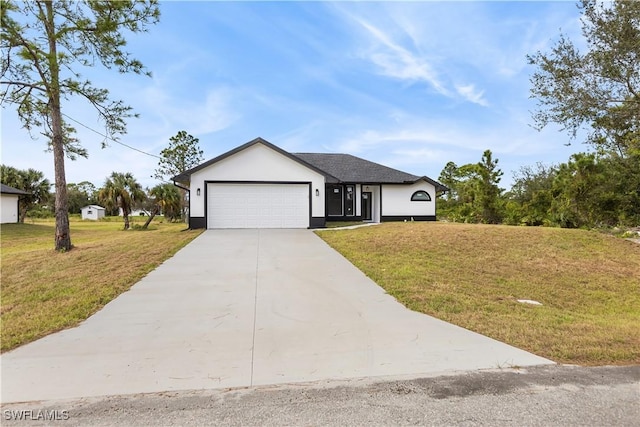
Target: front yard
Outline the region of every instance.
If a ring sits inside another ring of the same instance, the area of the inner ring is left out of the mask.
[[[558,362],[587,365],[640,364],[640,245],[596,232],[551,228],[516,227],[443,223],[388,223],[382,225],[349,230],[324,230],[318,234],[388,292],[408,307],[483,334]],[[542,306],[519,303],[518,299],[539,301]]]
[[[383,225],[347,230],[322,230],[317,233],[393,296],[411,309],[425,313],[559,362],[588,365],[640,364],[640,244],[594,232],[577,230],[435,223],[389,223]],[[185,224],[159,223],[148,231],[122,231],[122,222],[85,222],[77,220],[71,223],[74,249],[68,253],[56,253],[53,249],[54,222],[41,221],[28,224],[8,224],[1,227],[1,271],[2,297],[0,310],[3,352],[56,331],[77,325],[127,289],[198,235],[201,231],[184,231]],[[518,299],[539,301],[541,306],[519,303]]]
[[[40,221],[22,224],[3,224],[1,228],[1,273],[2,293],[0,316],[2,337],[1,350],[6,351],[56,331],[77,325],[127,289],[197,236],[201,231],[180,231],[186,228],[184,223],[154,223],[148,231],[123,231],[121,221],[71,221],[71,236],[75,248],[67,253],[58,253],[53,250],[54,236],[54,223],[50,221]],[[135,218],[139,223],[147,218]]]

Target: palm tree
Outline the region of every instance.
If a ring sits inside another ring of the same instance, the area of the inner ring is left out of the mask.
[[[171,217],[181,210],[181,195],[177,187],[171,184],[158,184],[149,191],[149,195],[154,199],[154,207],[149,218],[147,220],[143,226],[143,229],[146,229],[155,216],[160,212],[164,213],[166,217]]]
[[[124,230],[130,229],[129,217],[134,203],[143,201],[146,196],[141,186],[136,180],[131,173],[123,173],[113,172],[110,177],[106,180],[103,188],[99,191],[98,196],[99,200],[104,204],[107,209],[121,208],[124,221]]]

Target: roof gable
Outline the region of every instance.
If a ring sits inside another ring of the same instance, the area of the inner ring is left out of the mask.
[[[327,180],[327,182],[337,182],[337,179],[324,171],[296,156],[259,137],[203,163],[172,178],[173,181],[185,183],[189,181],[192,174],[198,171],[210,166],[249,148],[257,144],[261,144],[266,147],[273,150],[282,155],[324,176]]]

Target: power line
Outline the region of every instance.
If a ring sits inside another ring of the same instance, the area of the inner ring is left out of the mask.
[[[74,122],[95,133],[101,136],[106,139],[116,143],[130,149],[149,156],[156,158],[161,159],[161,157],[157,155],[146,152],[126,144],[116,140],[86,125],[71,117],[64,113],[62,115]]]

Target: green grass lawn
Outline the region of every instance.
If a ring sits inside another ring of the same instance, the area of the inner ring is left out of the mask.
[[[594,232],[553,228],[518,227],[440,223],[389,223],[378,226],[347,230],[324,230],[318,234],[388,292],[410,309],[428,314],[562,363],[595,365],[640,363],[640,244]],[[542,307],[519,303],[517,299],[528,299],[542,302]]]
[[[320,235],[392,295],[411,309],[429,314],[559,362],[592,365],[640,363],[640,245],[595,232],[576,230],[435,223],[390,223],[351,230],[323,230]],[[201,231],[184,231],[185,224],[154,223],[149,231],[122,231],[122,222],[104,221],[96,222],[73,220],[71,226],[74,249],[66,254],[53,251],[53,221],[3,225],[0,232],[2,297],[0,311],[2,352],[56,331],[76,325],[101,308],[198,235]],[[542,302],[542,307],[518,303],[516,299],[530,299]],[[136,218],[137,224],[146,218]]]
[[[24,224],[5,224],[0,228],[1,296],[0,312],[1,330],[1,350],[6,351],[56,331],[76,325],[90,316],[131,286],[197,236],[201,231],[183,231],[187,226],[183,223],[165,223],[153,222],[148,231],[130,230],[125,232],[121,221],[90,221],[72,220],[70,224],[73,249],[66,253],[54,252],[54,224],[52,220],[28,221]],[[142,224],[147,219],[135,217],[135,224]]]

